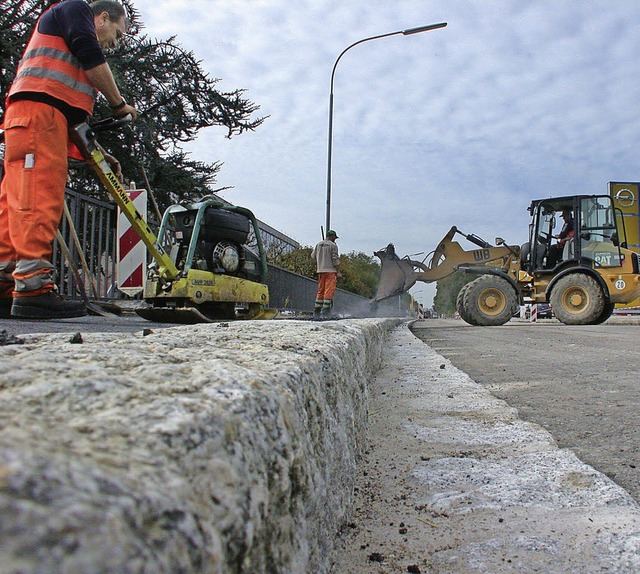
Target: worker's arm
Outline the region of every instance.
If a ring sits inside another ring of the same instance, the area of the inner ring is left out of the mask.
[[[104,95],[110,106],[115,117],[122,117],[130,113],[134,120],[137,116],[137,110],[132,106],[126,103],[122,108],[114,109],[124,101],[116,84],[108,64],[106,62],[86,71],[87,76],[92,85]]]
[[[335,270],[338,278],[342,277],[342,275],[340,271],[339,270],[340,263],[339,252],[337,247],[334,242],[332,246],[331,255],[332,263]]]

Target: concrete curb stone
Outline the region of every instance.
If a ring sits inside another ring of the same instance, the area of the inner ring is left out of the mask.
[[[0,347],[0,570],[4,574],[106,573],[285,573],[327,572],[335,534],[351,503],[356,460],[366,429],[368,382],[379,365],[388,331],[399,321],[375,319],[317,323],[300,321],[242,322],[168,328],[143,335],[86,334],[81,345],[70,343],[68,334],[21,335],[26,344]]]

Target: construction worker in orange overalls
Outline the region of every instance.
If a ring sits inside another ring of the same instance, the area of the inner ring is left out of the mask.
[[[557,243],[549,247],[547,255],[546,267],[551,268],[555,266],[562,258],[564,247],[566,243],[574,237],[575,230],[575,226],[572,210],[563,210],[562,212],[563,226],[559,234],[552,236],[556,239],[558,239]]]
[[[337,285],[337,279],[342,276],[339,270],[340,261],[338,247],[335,242],[338,237],[334,230],[328,230],[326,236],[326,238],[317,244],[310,255],[315,258],[318,278],[318,286],[314,309],[314,318],[325,318],[329,317],[333,306],[333,300]]]
[[[39,19],[18,67],[15,79],[9,91],[3,125],[5,138],[4,174],[0,195],[0,315],[22,318],[41,319],[76,317],[87,314],[83,302],[65,300],[57,292],[54,282],[54,269],[51,262],[52,244],[62,214],[67,173],[67,157],[70,150],[69,127],[85,121],[92,112],[97,89],[108,101],[114,116],[137,115],[136,109],[123,100],[102,50],[114,47],[126,32],[127,23],[123,6],[112,0],[98,0],[88,5],[84,0],[63,0],[46,11]],[[105,154],[116,175],[120,175],[120,167],[116,159]]]

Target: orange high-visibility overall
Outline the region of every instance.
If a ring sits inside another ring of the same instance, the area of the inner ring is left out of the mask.
[[[10,296],[9,291],[13,287],[13,296],[36,295],[53,288],[52,244],[63,210],[69,140],[67,120],[61,111],[48,104],[25,99],[12,100],[12,96],[27,92],[43,93],[91,114],[96,93],[80,64],[61,37],[38,33],[37,26],[18,67],[16,78],[9,92],[4,122],[5,138],[4,175],[0,192],[0,297]]]

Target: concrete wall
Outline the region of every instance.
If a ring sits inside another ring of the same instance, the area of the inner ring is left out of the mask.
[[[302,311],[313,312],[318,284],[316,279],[312,279],[273,265],[269,265],[269,271],[266,283],[269,289],[269,306],[281,310],[288,309],[296,311]],[[333,312],[337,314],[346,314],[357,317],[372,317],[374,313],[367,298],[349,292],[342,289],[336,289]]]
[[[29,335],[23,344],[0,346],[0,569],[4,573],[168,573],[326,573],[335,534],[351,501],[356,456],[366,428],[368,379],[377,368],[387,333],[398,321],[369,319],[335,322],[273,321],[202,325],[158,330],[148,335],[85,334],[82,344],[69,343],[69,335]]]

